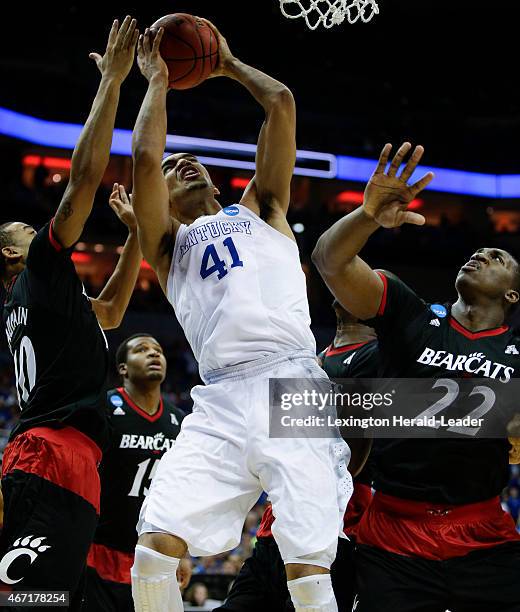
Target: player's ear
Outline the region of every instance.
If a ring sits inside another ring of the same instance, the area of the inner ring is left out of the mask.
[[[219,189],[215,186],[213,186],[213,190],[214,196],[216,196],[220,195],[220,193]]]
[[[122,377],[126,377],[128,369],[127,370],[127,365],[124,363],[122,363],[118,365],[118,372]]]
[[[10,264],[16,262],[14,261],[21,258],[22,257],[22,253],[20,249],[14,246],[7,246],[2,248],[2,255],[8,260],[10,260]]]
[[[507,301],[511,304],[517,304],[520,298],[520,294],[515,290],[511,289],[506,292],[505,297]]]

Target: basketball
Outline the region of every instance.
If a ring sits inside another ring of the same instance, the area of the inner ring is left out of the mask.
[[[212,29],[201,19],[192,15],[183,13],[177,13],[162,17],[152,25],[151,29],[156,31],[161,27],[165,28],[160,47],[160,53],[168,67],[170,88],[179,90],[192,88],[198,85],[208,77],[218,64],[218,41]]]

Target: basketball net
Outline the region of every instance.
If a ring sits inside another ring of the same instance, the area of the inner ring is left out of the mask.
[[[340,24],[346,20],[352,24],[360,20],[365,23],[369,22],[373,16],[379,14],[379,9],[376,0],[280,0],[280,6],[282,14],[287,18],[294,19],[303,17],[307,25],[311,30],[315,30],[320,24],[327,28]]]

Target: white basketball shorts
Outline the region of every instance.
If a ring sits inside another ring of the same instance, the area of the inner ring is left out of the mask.
[[[325,567],[334,560],[338,537],[342,535],[343,516],[352,491],[352,480],[347,469],[350,453],[348,446],[339,436],[334,438],[269,438],[269,378],[326,378],[324,371],[318,366],[312,353],[301,351],[297,353],[286,353],[214,372],[208,378],[209,384],[192,389],[193,413],[185,418],[175,445],[162,458],[141,511],[138,533],[162,531],[178,536],[186,542],[191,554],[197,556],[213,555],[235,548],[240,542],[243,525],[247,514],[264,489],[271,499],[275,521],[272,530],[284,561],[327,551]]]

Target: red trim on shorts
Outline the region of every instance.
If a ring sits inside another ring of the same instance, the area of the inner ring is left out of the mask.
[[[135,403],[128,394],[122,386],[116,389],[124,398],[131,408],[141,416],[147,420],[151,422],[155,422],[162,416],[163,412],[163,399],[161,395],[160,399],[160,403],[159,408],[155,414],[151,415],[146,412]]]
[[[326,352],[325,356],[327,357],[343,353],[354,350],[368,344],[368,340],[364,342],[356,343],[357,344],[342,345],[344,346],[334,348],[333,345],[330,345]]]
[[[88,437],[73,427],[58,429],[46,427],[35,427],[16,436],[13,441],[9,442],[4,451],[2,469],[2,477],[16,470],[36,475],[83,498],[93,506],[99,515],[100,499],[100,483],[97,467],[102,457],[101,449]]]
[[[344,517],[344,526],[343,531],[348,536],[356,536],[359,523],[370,504],[372,500],[372,490],[369,485],[355,482],[353,493],[349,501]]]
[[[63,246],[62,246],[54,235],[53,225],[54,223],[54,218],[50,221],[49,228],[49,240],[54,249],[58,252],[62,251],[63,250]]]
[[[131,577],[130,570],[134,561],[134,554],[119,551],[96,543],[92,543],[87,558],[87,565],[95,570],[102,579],[118,583],[131,585]]]
[[[497,336],[509,330],[509,326],[505,325],[495,328],[478,332],[472,332],[459,323],[453,316],[450,316],[449,322],[452,328],[454,328],[458,332],[462,334],[467,338],[471,340],[479,339],[484,337]]]
[[[271,529],[274,522],[274,516],[272,512],[272,505],[268,504],[266,507],[262,517],[260,525],[257,531],[257,537],[273,537],[272,531]]]
[[[464,505],[445,505],[402,499],[377,492],[358,526],[357,535],[357,543],[373,546],[395,554],[432,560],[443,560],[463,556],[474,551],[493,547],[520,539],[511,515],[503,510],[498,497],[481,502]]]
[[[354,490],[347,506],[344,518],[344,533],[347,535],[356,535],[358,525],[360,521],[372,500],[372,491],[370,486],[362,483],[354,483]],[[257,537],[273,537],[272,528],[275,518],[272,512],[272,506],[268,503],[262,517],[260,525],[257,531]]]
[[[385,311],[387,301],[388,283],[388,279],[383,273],[378,271],[377,273],[383,282],[384,287],[379,308],[377,312],[377,316],[382,316]]]

